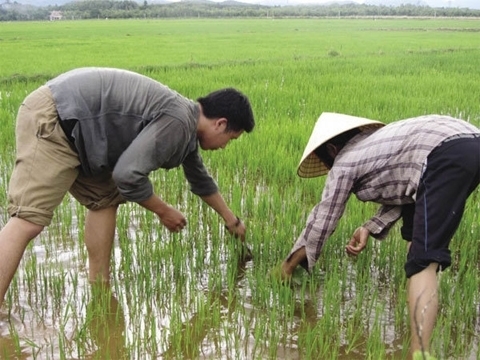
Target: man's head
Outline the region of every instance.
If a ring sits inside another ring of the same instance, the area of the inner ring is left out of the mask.
[[[244,132],[251,132],[255,125],[253,112],[249,101],[247,97],[236,89],[230,88],[225,88],[211,93],[204,97],[197,98],[197,100],[201,107],[201,112],[198,129],[198,135],[200,146],[204,149],[214,150],[220,148],[224,148],[230,140],[238,138]]]
[[[349,140],[361,131],[382,127],[386,125],[378,121],[341,114],[325,112],[321,114],[316,123],[306,147],[297,170],[297,174],[301,177],[313,177],[325,175],[333,165],[333,161],[340,150]]]
[[[323,162],[328,169],[331,169],[336,156],[340,150],[344,147],[346,143],[350,140],[356,135],[361,132],[359,128],[354,128],[354,129],[344,132],[329,140],[314,150],[314,154]]]

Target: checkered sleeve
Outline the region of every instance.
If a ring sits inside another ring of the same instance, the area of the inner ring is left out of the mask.
[[[376,214],[362,226],[366,228],[370,231],[371,236],[379,240],[385,239],[388,233],[391,228],[401,216],[401,206],[384,205],[379,208]]]
[[[287,259],[300,248],[305,247],[307,258],[307,263],[301,265],[309,272],[312,270],[320,256],[323,246],[330,235],[334,232],[338,222],[344,212],[351,190],[353,184],[353,180],[347,173],[330,171],[322,196],[322,200],[313,208],[308,217],[306,225],[292,249]]]

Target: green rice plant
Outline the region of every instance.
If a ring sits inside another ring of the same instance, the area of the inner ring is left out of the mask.
[[[169,234],[156,217],[135,204],[126,203],[119,208],[112,260],[111,289],[98,293],[87,281],[88,256],[83,241],[85,210],[68,195],[57,210],[51,226],[29,246],[0,311],[0,356],[16,358],[22,353],[33,358],[141,359],[146,358],[176,359],[219,358],[263,359],[406,359],[410,339],[403,265],[407,253],[397,225],[384,242],[371,239],[366,250],[354,260],[343,250],[354,230],[375,213],[377,206],[352,199],[311,274],[299,268],[290,287],[282,285],[269,276],[271,270],[284,259],[303,228],[310,210],[320,200],[325,178],[299,179],[295,171],[314,123],[323,111],[342,112],[388,122],[429,113],[450,114],[480,125],[478,94],[479,20],[453,19],[379,19],[321,19],[187,19],[179,20],[131,20],[0,23],[2,54],[0,61],[0,163],[2,167],[0,200],[7,205],[6,191],[14,160],[16,111],[27,94],[53,76],[71,68],[83,66],[112,66],[134,70],[154,78],[193,99],[220,87],[235,86],[250,96],[258,126],[222,151],[201,153],[230,207],[247,225],[246,245],[252,250],[253,260],[243,261],[244,246],[226,232],[222,220],[189,191],[181,170],[158,171],[150,175],[157,194],[187,215],[187,227],[179,234]],[[453,266],[440,275],[440,311],[431,351],[440,358],[478,358],[479,278],[479,190],[468,201],[463,221],[451,243]],[[8,217],[4,205],[0,220],[4,224]]]

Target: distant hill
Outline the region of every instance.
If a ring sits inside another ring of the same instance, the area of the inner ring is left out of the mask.
[[[382,6],[388,6],[395,7],[400,6],[405,4],[409,4],[417,6],[430,6],[426,1],[422,0],[408,0],[410,1],[402,0],[365,0],[365,4],[371,5]]]
[[[17,4],[31,5],[41,7],[52,5],[63,5],[67,3],[72,2],[72,0],[16,0],[12,1],[0,1],[3,4],[12,3],[10,4],[19,3]]]
[[[251,4],[252,3],[247,3],[239,1],[233,0],[227,0],[220,3],[224,5],[237,6],[250,6]]]

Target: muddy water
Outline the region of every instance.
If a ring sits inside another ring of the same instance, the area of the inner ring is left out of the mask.
[[[239,291],[233,302],[227,291],[210,292],[204,289],[200,297],[203,301],[202,308],[220,307],[221,318],[216,322],[185,310],[179,332],[189,328],[202,329],[188,335],[188,344],[181,355],[171,349],[162,337],[168,336],[174,316],[170,312],[173,308],[166,304],[165,309],[155,309],[155,320],[149,308],[139,312],[145,316],[133,318],[128,312],[138,313],[125,291],[96,299],[87,295],[91,290],[86,278],[85,264],[79,258],[80,248],[58,249],[55,254],[50,254],[38,242],[26,255],[14,287],[19,299],[13,305],[10,313],[5,313],[5,305],[0,312],[0,359],[141,359],[152,358],[219,359],[302,359],[301,353],[296,342],[297,333],[302,326],[301,313],[307,313],[313,326],[323,304],[307,300],[296,300],[294,322],[288,326],[290,333],[282,335],[283,341],[277,344],[271,343],[255,330],[257,322],[262,322],[265,316],[265,309],[254,309],[252,296],[255,289],[249,287],[246,277],[253,266],[252,262],[240,263],[237,284]],[[48,294],[55,291],[52,285],[44,292],[39,283],[37,289],[25,287],[32,259],[35,259],[38,268],[49,268],[53,266],[58,270],[45,272],[48,276],[57,278],[45,280],[45,283],[61,283],[63,303],[52,303]],[[158,348],[149,350],[139,345],[140,351],[135,349],[140,331],[151,332],[141,337],[158,337]],[[366,354],[351,352],[343,358],[363,359]],[[108,305],[97,312],[88,309],[101,302]],[[394,335],[390,343],[391,352],[397,353]],[[115,247],[115,257],[121,258],[120,249]],[[152,333],[151,328],[156,328],[156,334]],[[80,336],[80,340],[73,339]]]
[[[59,258],[72,258],[64,264],[63,275],[67,278],[75,278],[76,287],[65,290],[65,306],[68,302],[70,307],[48,303],[39,315],[39,304],[31,305],[32,290],[18,285],[19,299],[12,308],[10,313],[5,313],[5,305],[0,312],[0,359],[114,359],[179,358],[169,347],[160,345],[150,353],[145,349],[135,351],[138,329],[148,332],[152,326],[150,309],[145,309],[143,318],[132,318],[128,312],[132,305],[126,294],[93,297],[85,304],[84,299],[91,288],[84,274],[77,276],[77,272],[85,273],[84,266],[77,261],[72,261],[75,257],[75,250],[56,253]],[[228,328],[243,328],[241,344],[244,359],[248,358],[248,354],[253,354],[257,345],[242,320],[235,315],[235,306],[244,306],[248,308],[247,313],[253,314],[252,307],[247,304],[237,304],[233,307],[223,292],[207,294],[206,290],[203,297],[206,307],[215,305],[221,307],[226,323],[215,327],[196,315],[185,312],[182,328],[195,327],[196,322],[202,322],[200,332],[188,335],[188,343],[195,343],[198,350],[192,351],[190,344],[180,358],[219,359],[219,352],[224,354],[225,358],[239,358],[238,349],[230,349]],[[157,310],[154,325],[158,332],[157,336],[159,344],[166,343],[159,337],[167,335],[173,317],[168,308]],[[32,255],[40,264],[48,261],[42,246],[35,246],[26,257],[26,263]],[[297,350],[282,346],[278,351],[280,358],[291,359],[298,358]],[[67,344],[73,337],[78,336],[79,329],[88,333],[83,339],[80,349],[75,349],[75,343]],[[102,309],[98,309],[97,314],[93,310],[94,317],[89,319],[88,308],[93,307],[102,302]],[[20,284],[27,270],[21,268],[18,274]],[[242,272],[248,271],[245,263],[242,267]],[[119,248],[114,251],[119,258]],[[71,313],[65,316],[66,311]]]
[[[304,350],[298,342],[299,333],[315,327],[325,314],[328,304],[322,303],[324,289],[321,282],[315,291],[306,295],[302,293],[302,289],[293,287],[294,311],[291,322],[282,325],[282,333],[275,338],[268,334],[273,331],[263,324],[272,310],[257,305],[255,283],[251,278],[255,260],[246,262],[238,261],[238,273],[235,280],[236,292],[233,297],[226,286],[212,290],[207,276],[186,280],[198,282],[194,288],[198,293],[177,297],[178,291],[173,284],[170,293],[162,292],[153,298],[145,299],[141,289],[137,290],[119,275],[114,279],[111,291],[95,294],[88,283],[84,249],[75,238],[63,240],[54,247],[48,245],[50,233],[37,240],[26,253],[9,295],[13,302],[9,313],[5,304],[0,311],[0,359],[223,359],[272,359],[287,360],[305,359]],[[349,346],[349,339],[341,339],[336,359],[365,359],[368,355],[367,342],[375,322],[380,322],[386,359],[404,359],[406,329],[395,324],[393,303],[382,302],[381,320],[374,310],[359,327],[356,347]],[[350,320],[346,309],[357,307],[355,288],[351,287],[348,296],[341,297],[343,326]],[[116,273],[123,273],[118,267],[123,255],[117,242],[114,251]],[[476,359],[478,339],[471,342],[471,356],[465,359]],[[225,275],[228,264],[226,259],[220,266],[221,275]],[[196,299],[179,306],[175,302],[184,299]],[[355,278],[355,269],[351,267],[351,277]],[[174,271],[167,266],[165,272]]]

